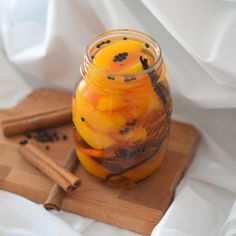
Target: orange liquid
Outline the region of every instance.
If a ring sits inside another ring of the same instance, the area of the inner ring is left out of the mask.
[[[149,67],[153,65],[157,59],[153,48],[144,42],[134,39],[111,38],[110,42],[100,43],[96,48],[93,58],[94,65],[88,65],[88,73],[84,74],[84,78],[75,89],[72,105],[74,128],[74,134],[76,145],[76,151],[82,166],[91,174],[101,179],[106,183],[114,186],[129,187],[136,185],[151,175],[160,165],[163,160],[165,155],[170,124],[170,118],[172,106],[168,85],[165,76],[165,67],[163,63],[157,70],[146,73],[143,73],[136,77],[131,75],[137,75],[138,72],[142,72],[145,68],[145,59]],[[105,71],[103,72],[96,70],[96,66]]]

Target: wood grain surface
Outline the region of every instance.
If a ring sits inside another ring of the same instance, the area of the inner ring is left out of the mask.
[[[186,171],[191,162],[199,140],[199,132],[191,125],[175,121],[172,121],[172,125],[167,154],[164,162],[158,171],[145,182],[134,188],[130,189],[122,189],[112,188],[105,186],[97,179],[89,175],[79,166],[75,173],[83,181],[78,190],[65,196],[62,205],[62,209],[77,214],[88,217],[134,231],[143,234],[150,234],[153,228],[160,220],[168,208],[174,196],[175,188]],[[21,135],[6,139],[0,130],[0,188],[18,194],[36,202],[41,203],[45,201],[52,186],[53,182],[44,175],[38,170],[25,161],[17,152],[17,148],[19,141],[23,136]],[[4,110],[0,110],[0,120],[6,117],[24,113],[36,111],[40,109],[46,109],[58,106],[67,105],[71,104],[71,94],[63,91],[45,88],[35,90],[14,108]],[[59,163],[62,165],[67,153],[73,145],[72,130],[71,124],[66,126],[51,129],[68,136],[68,140],[62,140],[50,144],[50,150],[45,150],[45,144],[39,143],[39,147],[50,155]]]

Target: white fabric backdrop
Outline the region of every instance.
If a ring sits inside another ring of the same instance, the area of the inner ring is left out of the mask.
[[[30,0],[0,0],[0,19],[2,48],[0,52],[0,108],[14,105],[34,88],[41,86],[59,86],[71,90],[79,77],[79,67],[86,44],[94,35],[106,29],[115,28],[132,28],[144,31],[150,34],[158,40],[163,50],[173,97],[175,102],[174,113],[175,118],[193,123],[201,130],[203,137],[194,161],[185,177],[178,188],[175,199],[162,221],[154,229],[152,236],[231,236],[236,235],[236,167],[235,147],[236,127],[235,123],[236,113],[236,33],[235,29],[236,21],[236,2],[232,0],[178,0],[174,1],[166,0],[116,0],[70,0]],[[27,235],[80,235],[86,236],[103,235],[127,235],[132,236],[137,234],[111,226],[64,212],[51,214],[45,211],[42,207],[18,196],[0,190],[0,235],[14,235],[18,236]]]

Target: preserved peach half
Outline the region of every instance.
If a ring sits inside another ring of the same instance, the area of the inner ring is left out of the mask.
[[[127,104],[124,99],[123,99],[119,96],[103,96],[98,99],[96,109],[100,111],[107,111],[107,112],[111,111],[115,111],[123,108],[126,107]]]
[[[114,140],[108,135],[104,133],[100,132],[99,132],[88,127],[85,122],[81,121],[79,121],[77,122],[77,126],[76,128],[79,133],[81,136],[85,141],[87,143],[92,147],[97,149],[101,149],[109,147],[115,144]]]
[[[90,126],[94,129],[105,133],[111,132],[115,130],[117,130],[121,127],[126,123],[126,121],[121,115],[112,113],[109,114],[109,113],[100,112],[96,110],[92,111],[90,111],[87,109],[79,109],[78,111],[80,115],[84,117],[88,126]]]
[[[77,131],[78,131],[81,136],[88,144],[94,148],[98,148],[99,149],[108,147],[114,144],[114,140],[108,135],[104,133],[100,132],[89,127],[88,126],[86,119],[89,116],[85,116],[85,114],[82,114],[76,105],[76,102],[74,98],[72,103],[73,109],[73,121]],[[94,119],[96,120],[95,116]]]
[[[95,161],[87,155],[78,150],[78,148],[76,148],[76,152],[79,158],[80,162],[88,172],[104,180],[109,173],[109,171],[101,165]]]
[[[82,94],[80,92],[76,98],[76,101],[78,101],[78,103],[75,102],[73,110],[77,110],[74,117],[74,121],[75,125],[82,119],[84,120],[84,124],[92,128],[96,131],[106,132],[110,132],[120,128],[121,126],[125,124],[126,121],[124,117],[118,114],[120,113],[104,112],[96,110],[84,95]]]
[[[113,72],[114,73],[118,72],[118,71],[124,67],[124,65],[129,67],[133,62],[134,58],[137,58],[137,52],[138,54],[141,50],[143,46],[139,43],[134,41],[128,41],[130,42],[125,41],[121,41],[119,42],[114,42],[114,43],[107,46],[98,52],[95,57],[93,61],[96,66],[105,70],[108,70]],[[123,52],[127,52],[128,54],[125,61],[125,64],[121,63],[123,61],[114,61],[115,56],[118,55]],[[142,68],[138,69],[142,71]]]

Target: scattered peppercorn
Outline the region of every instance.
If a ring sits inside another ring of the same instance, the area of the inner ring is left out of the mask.
[[[100,48],[102,45],[107,44],[108,44],[112,41],[108,40],[106,41],[102,41],[101,43],[97,44],[97,46],[95,47]]]
[[[109,76],[107,76],[108,80],[115,80],[115,77]]]
[[[81,117],[81,121],[84,122],[85,120],[85,118],[83,117]]]
[[[120,62],[126,59],[128,55],[128,53],[126,52],[122,52],[124,53],[120,53],[114,56],[113,62],[115,62],[119,61]]]
[[[150,46],[147,42],[145,45],[146,48],[149,48]]]
[[[133,80],[137,80],[136,79],[135,77],[127,77],[123,80],[126,82],[129,82]]]
[[[127,37],[123,37],[123,40],[127,40]]]
[[[93,55],[92,54],[91,59],[94,59],[95,56]]]
[[[27,138],[22,140],[18,143],[21,145],[23,145],[27,144],[29,139],[34,139],[38,141],[39,142],[43,143],[47,143],[57,141],[61,140],[60,139],[60,137],[57,131],[55,131],[51,132],[43,129],[39,129],[34,131],[25,133],[24,136]],[[61,139],[66,140],[69,138],[64,134],[62,134]]]
[[[67,135],[63,134],[65,135],[62,135],[62,139],[65,140],[69,139],[68,138]]]
[[[119,133],[120,134],[122,135],[128,132],[129,132],[130,129],[128,127],[124,127],[126,128],[120,130]]]
[[[137,152],[145,152],[145,149],[143,148],[139,149],[137,149]]]
[[[18,143],[21,145],[25,145],[29,142],[25,139],[22,140]]]
[[[137,120],[133,119],[134,120],[129,120],[126,124],[129,126],[134,126],[136,124]]]

